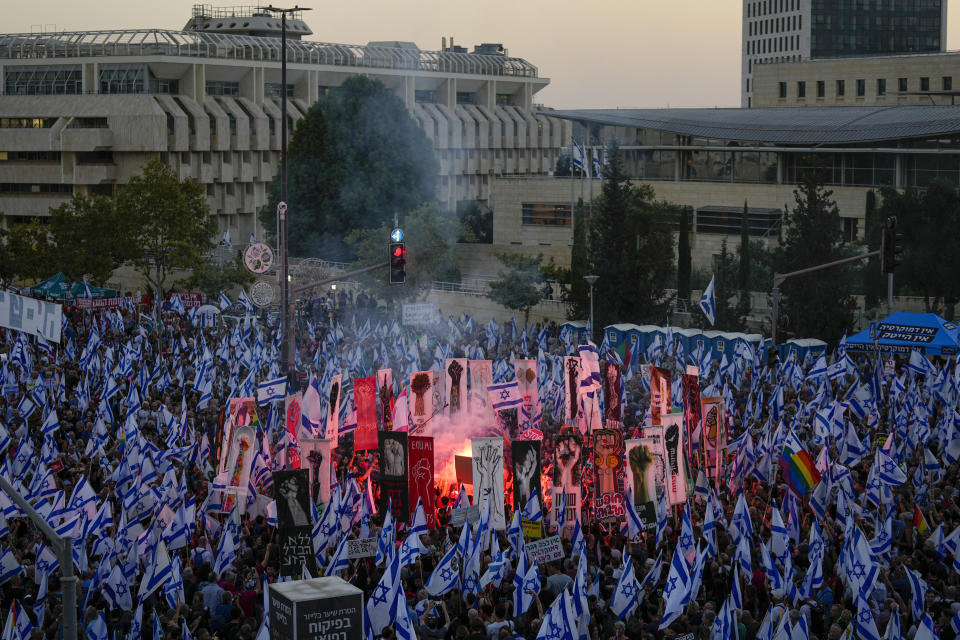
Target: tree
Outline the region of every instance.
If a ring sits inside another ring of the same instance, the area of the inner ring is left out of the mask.
[[[618,150],[614,148],[610,152],[601,194],[596,198],[590,223],[588,256],[592,272],[600,278],[594,287],[596,327],[601,328],[616,322],[663,322],[668,302],[665,291],[672,282],[675,257],[673,233],[664,219],[677,213],[677,206],[653,202],[654,192],[650,186],[634,186],[626,175]]]
[[[885,299],[886,277],[880,270],[880,261],[878,257],[868,259],[862,272],[865,298],[865,309],[872,309],[879,306],[881,299]],[[876,192],[869,189],[866,194],[865,209],[865,225],[864,238],[869,252],[880,250],[882,227],[876,201]]]
[[[840,216],[831,191],[823,187],[822,178],[816,169],[803,172],[800,183],[794,191],[795,205],[788,218],[785,241],[777,252],[776,263],[778,273],[785,273],[837,260],[848,256],[842,244]],[[796,337],[814,337],[830,342],[837,342],[852,326],[855,303],[850,295],[853,272],[848,266],[832,268],[828,271],[789,278],[782,286],[781,316],[784,327]]]
[[[480,244],[491,244],[493,240],[493,211],[482,211],[479,204],[474,201],[470,201],[458,207],[458,215],[460,226],[460,234],[457,242]]]
[[[288,153],[288,234],[290,255],[348,261],[357,257],[344,239],[355,230],[370,230],[392,223],[394,215],[402,215],[425,203],[435,201],[438,166],[430,141],[399,99],[382,82],[362,76],[351,76],[340,86],[318,100],[298,123],[291,138]],[[269,204],[260,211],[260,220],[271,238],[280,191],[279,174],[270,187]]]
[[[204,254],[212,247],[212,237],[216,228],[216,221],[209,214],[203,185],[192,179],[180,181],[170,166],[155,158],[144,166],[142,174],[131,179],[118,192],[116,205],[119,216],[129,227],[128,239],[131,262],[159,296],[163,295],[168,280],[174,272],[202,267]]]
[[[570,266],[562,296],[568,307],[568,314],[570,319],[579,319],[586,318],[589,313],[589,287],[584,279],[584,275],[589,275],[592,268],[589,262],[589,257],[587,247],[587,236],[588,230],[585,215],[585,207],[583,201],[579,198],[573,213],[573,238],[571,251]]]
[[[524,317],[524,327],[528,326],[530,310],[551,292],[542,267],[543,255],[533,257],[520,254],[502,253],[497,256],[502,265],[506,267],[507,271],[500,270],[497,280],[489,282],[490,291],[486,297],[509,309],[523,313]]]
[[[222,265],[218,265],[208,261],[203,261],[195,267],[189,277],[176,283],[176,287],[191,291],[199,291],[214,299],[222,291],[227,291],[236,286],[243,286],[253,282],[255,277],[243,264],[242,253],[238,250],[230,261]]]
[[[677,280],[677,297],[682,300],[689,300],[691,284],[691,252],[689,232],[689,208],[684,207],[681,213],[678,241]]]
[[[357,279],[375,297],[391,305],[403,300],[412,301],[423,297],[430,291],[433,281],[458,282],[460,277],[456,240],[460,227],[452,215],[440,213],[435,204],[428,204],[415,209],[400,220],[404,230],[407,253],[406,262],[406,282],[401,285],[390,285],[385,272],[376,271],[361,276]],[[353,231],[345,240],[357,257],[356,269],[387,261],[389,235],[392,225],[392,219],[390,224],[385,223],[374,229]]]
[[[751,310],[750,290],[751,270],[751,244],[749,230],[749,211],[747,202],[745,201],[741,219],[740,242],[738,253],[738,282],[739,296],[737,308],[737,313],[741,319],[741,324],[745,326],[745,321]]]
[[[711,326],[699,305],[696,305],[697,312],[700,316],[700,324],[706,328],[724,331],[741,331],[744,325],[741,317],[737,308],[730,304],[731,291],[735,290],[736,281],[738,277],[739,267],[736,257],[728,251],[726,237],[721,242],[721,251],[715,260],[712,276],[714,283],[715,311],[715,323]],[[708,286],[710,277],[703,283],[704,287]]]
[[[23,280],[40,280],[53,274],[49,271],[50,257],[50,243],[47,225],[34,222],[33,223],[12,225],[6,232],[5,244],[7,253],[10,257],[9,263],[9,270],[4,270],[3,277],[8,280],[16,278]]]
[[[903,263],[896,272],[895,282],[923,297],[926,311],[940,314],[952,321],[954,305],[960,300],[960,283],[956,276],[960,268],[960,255],[956,248],[960,242],[960,196],[949,183],[936,181],[921,191],[913,189],[900,193],[892,189],[883,189],[882,194],[883,202],[878,219],[884,220],[889,216],[896,216],[898,220],[897,232],[904,235]]]
[[[95,282],[102,283],[109,279],[113,271],[117,268],[131,255],[129,237],[132,227],[118,212],[113,201],[103,196],[93,196],[75,195],[70,202],[51,209],[47,227],[49,235],[47,254],[47,276],[61,270],[70,280],[80,282],[89,274]]]

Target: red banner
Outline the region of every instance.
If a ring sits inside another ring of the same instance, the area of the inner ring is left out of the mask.
[[[368,377],[354,380],[354,403],[356,411],[357,425],[354,434],[354,451],[372,450],[378,448],[377,423],[377,377]]]
[[[428,528],[433,529],[437,526],[434,481],[434,437],[414,436],[409,436],[409,502],[411,510],[411,521],[414,515],[412,511],[419,497],[422,501]]]
[[[92,298],[75,298],[74,303],[77,308],[86,310],[103,309],[112,309],[119,308],[123,301],[131,305],[135,306],[141,303],[141,300],[133,296],[126,297]]]
[[[687,458],[694,473],[699,467],[699,451],[702,433],[701,428],[701,402],[699,380],[698,375],[684,374],[681,377],[683,393],[684,424],[686,432],[687,452]]]
[[[301,420],[301,413],[302,393],[300,392],[285,398],[285,418],[284,423],[290,439],[295,443],[299,443],[299,438],[298,431]],[[298,447],[292,447],[288,449],[288,466],[292,469],[298,469],[302,466]]]

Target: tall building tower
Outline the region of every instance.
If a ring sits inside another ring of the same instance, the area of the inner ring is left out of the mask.
[[[795,62],[808,59],[943,51],[946,43],[946,24],[947,0],[743,0],[742,27],[742,66],[741,107],[752,107],[752,70],[755,64]]]

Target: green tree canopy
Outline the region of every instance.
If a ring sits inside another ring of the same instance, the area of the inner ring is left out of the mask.
[[[855,303],[851,295],[854,272],[848,265],[788,279],[782,286],[783,298],[780,305],[781,327],[796,336],[818,338],[832,343],[838,341],[852,326]],[[829,190],[825,189],[816,170],[805,171],[800,184],[794,191],[795,205],[788,217],[785,242],[776,253],[776,271],[785,273],[826,263],[846,257],[849,253],[842,244],[840,214]]]
[[[602,192],[595,200],[589,227],[588,260],[593,274],[600,277],[594,288],[596,327],[600,328],[618,322],[664,322],[668,302],[664,291],[671,285],[675,260],[673,232],[664,220],[680,212],[677,206],[653,201],[654,193],[651,187],[633,185],[627,177],[618,151],[614,148],[609,155],[609,162],[604,174]]]
[[[290,255],[348,262],[358,256],[344,240],[352,231],[372,230],[391,223],[395,214],[401,215],[435,199],[438,164],[429,140],[400,100],[382,82],[362,76],[352,76],[313,105],[294,130],[288,149],[288,234]],[[270,202],[260,213],[261,222],[271,236],[275,225],[275,212],[280,193],[279,173],[270,188]]]
[[[236,286],[242,286],[252,283],[256,277],[243,265],[242,252],[237,250],[231,260],[221,265],[204,260],[194,267],[190,276],[176,283],[177,288],[181,287],[188,291],[199,291],[215,299],[221,291],[226,292]]]
[[[530,310],[549,294],[550,289],[543,268],[543,255],[533,257],[520,254],[503,253],[496,256],[506,269],[499,272],[497,280],[491,281],[488,298],[509,309],[523,313],[524,317],[524,327],[528,326]]]
[[[116,202],[117,211],[129,231],[124,240],[128,245],[130,261],[159,295],[165,293],[168,280],[177,271],[202,267],[204,254],[212,247],[212,238],[216,228],[215,219],[209,215],[204,186],[192,179],[181,181],[169,166],[156,158],[143,167],[142,174],[134,177],[119,190]]]
[[[960,252],[956,251],[960,243],[960,197],[952,185],[938,181],[931,184],[924,190],[910,189],[902,193],[890,188],[882,191],[883,202],[877,224],[878,230],[888,216],[896,216],[898,220],[897,232],[904,235],[903,264],[896,271],[895,284],[916,293],[924,298],[925,309],[929,312],[940,313],[951,320],[954,306],[960,299],[960,279],[956,276],[960,270]]]
[[[441,214],[433,203],[416,208],[400,219],[404,230],[406,249],[406,282],[401,285],[390,285],[385,269],[360,276],[357,280],[377,298],[390,304],[403,300],[412,301],[426,296],[429,292],[433,281],[458,282],[460,278],[456,241],[460,226],[452,215]],[[393,220],[373,229],[355,230],[345,239],[357,257],[356,269],[387,261],[389,238]]]
[[[75,195],[71,201],[51,209],[48,223],[49,241],[47,248],[47,267],[48,275],[61,271],[72,281],[82,281],[85,275],[91,275],[96,283],[104,283],[111,275],[130,255],[130,246],[126,240],[132,226],[119,215],[113,201],[103,196],[90,197]]]

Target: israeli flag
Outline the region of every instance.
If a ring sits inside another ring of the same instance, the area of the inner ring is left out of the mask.
[[[572,159],[573,167],[580,169],[582,171],[584,168],[584,153],[582,148],[575,139],[572,143],[573,147],[573,157]]]
[[[24,569],[19,563],[11,550],[7,548],[0,555],[0,584],[4,584],[16,576],[24,573]]]
[[[715,294],[715,276],[713,276],[708,286],[704,292],[699,302],[700,307],[712,326],[715,324],[716,307]]]
[[[519,391],[519,384],[517,380],[500,384],[489,385],[487,388],[489,399],[493,409],[496,411],[518,407],[522,404],[522,398]]]
[[[150,566],[143,576],[137,598],[141,600],[147,597],[166,582],[171,577],[172,573],[170,558],[164,543],[160,540],[154,549],[153,560]]]
[[[458,549],[456,545],[452,545],[448,551],[441,559],[425,584],[425,588],[430,596],[435,598],[443,595],[456,587],[459,583],[459,572],[456,565],[456,560],[458,553]]]
[[[176,294],[172,296],[170,301],[171,305],[171,310],[179,314],[184,314],[186,310],[182,300],[180,296]]]
[[[286,377],[280,377],[260,383],[257,388],[257,397],[258,405],[262,406],[272,401],[284,399],[286,391]]]
[[[221,291],[219,294],[219,309],[224,310],[230,307],[232,303],[225,293]]]
[[[612,598],[610,604],[610,608],[614,613],[621,620],[625,619],[634,609],[638,603],[638,597],[640,594],[640,588],[632,564],[632,557],[628,556]]]

